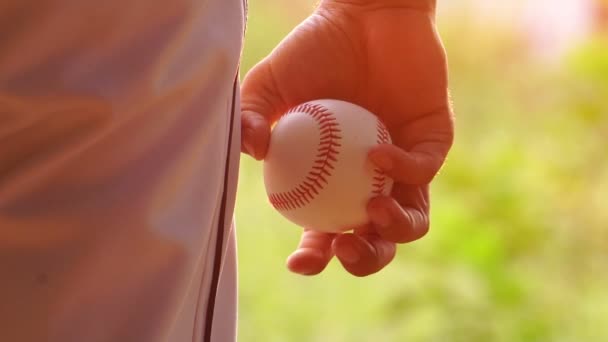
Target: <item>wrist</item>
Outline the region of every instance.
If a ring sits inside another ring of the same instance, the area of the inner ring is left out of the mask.
[[[332,7],[337,6],[354,6],[372,9],[387,8],[387,7],[394,8],[406,8],[429,12],[434,12],[436,7],[436,0],[321,0],[318,6],[328,6]]]

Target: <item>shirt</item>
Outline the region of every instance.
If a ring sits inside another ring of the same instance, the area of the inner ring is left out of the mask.
[[[5,0],[0,3],[0,340],[24,342],[169,341],[233,341],[236,337],[236,248],[232,223],[240,146],[238,82],[237,77],[244,28],[245,4],[240,0]]]

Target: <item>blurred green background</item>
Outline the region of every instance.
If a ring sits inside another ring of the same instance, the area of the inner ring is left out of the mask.
[[[300,229],[288,223],[267,204],[261,175],[262,165],[243,156],[237,205],[240,270],[240,341],[270,342],[455,341],[552,341],[561,342],[608,341],[608,184],[608,31],[600,1],[552,1],[546,9],[524,8],[523,2],[513,1],[514,5],[477,1],[439,1],[438,25],[449,56],[451,85],[457,119],[456,141],[445,168],[433,184],[431,232],[421,241],[400,247],[396,260],[381,273],[362,279],[351,277],[334,260],[323,274],[309,278],[288,273],[284,262],[299,240]],[[251,0],[243,67],[243,74],[269,51],[313,9],[313,0]],[[562,11],[548,11],[563,4]]]

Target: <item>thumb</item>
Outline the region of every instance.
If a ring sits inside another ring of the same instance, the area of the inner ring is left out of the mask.
[[[278,88],[271,71],[271,64],[267,58],[254,67],[246,76],[241,87],[241,107],[242,141],[241,150],[259,161],[264,158],[267,152],[270,136],[271,126],[287,108],[285,103],[279,92]]]
[[[241,151],[248,154],[256,160],[263,160],[267,152],[270,139],[270,134],[271,130],[269,121],[261,114],[251,111],[243,111],[241,117],[242,132],[241,135]]]

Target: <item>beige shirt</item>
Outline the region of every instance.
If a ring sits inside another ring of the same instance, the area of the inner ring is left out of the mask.
[[[244,28],[244,4],[242,0],[4,0],[0,2],[0,341],[30,342],[164,341],[177,342],[208,341],[229,342],[236,338],[236,260],[232,220],[240,144],[237,74]]]

